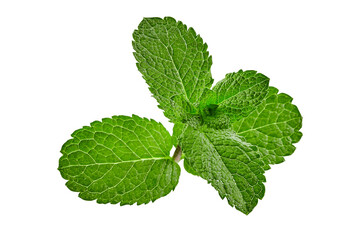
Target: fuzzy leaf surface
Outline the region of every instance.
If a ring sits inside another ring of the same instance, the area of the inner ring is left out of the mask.
[[[238,120],[246,116],[250,113],[259,105],[266,95],[269,83],[269,78],[262,74],[252,70],[246,71],[239,70],[241,71],[227,74],[225,78],[216,84],[212,90],[215,94],[216,98],[216,102],[219,106],[217,110],[225,113],[229,116],[232,121]],[[214,98],[214,95],[208,94],[209,97]]]
[[[198,104],[203,91],[206,87],[210,88],[213,82],[211,75],[210,68],[212,64],[212,60],[207,50],[207,44],[203,42],[202,38],[195,32],[193,28],[189,28],[181,22],[169,17],[162,18],[144,18],[133,34],[133,40],[134,55],[137,61],[137,66],[149,86],[150,90],[159,103],[159,108],[163,109],[165,114],[172,122],[176,122],[176,114],[174,110],[174,97],[180,95],[191,104]]]
[[[265,188],[263,184],[265,181],[264,171],[270,167],[263,162],[261,153],[253,146],[247,143],[234,132],[230,129],[223,130],[219,130],[203,127],[199,129],[195,129],[187,125],[183,130],[179,142],[185,156],[184,165],[187,171],[206,180],[218,191],[221,198],[227,198],[229,204],[239,210],[246,214],[250,213],[257,204],[258,200],[264,196]]]
[[[79,193],[79,197],[85,200],[95,200],[99,203],[108,203],[124,205],[137,203],[139,205],[153,201],[167,194],[176,187],[180,173],[179,165],[173,161],[169,154],[172,147],[171,136],[160,123],[133,115],[132,117],[124,116],[115,116],[111,118],[105,118],[101,121],[96,121],[74,132],[71,139],[64,144],[61,150],[62,156],[59,162],[59,170],[63,178],[69,181],[66,184],[69,189]]]
[[[291,103],[292,99],[289,95],[282,93],[279,94],[277,89],[270,86],[268,94],[262,103],[248,116],[233,124],[233,129],[241,136],[245,137],[246,141],[259,147],[259,149],[265,157],[265,161],[269,164],[276,164],[284,161],[284,156],[290,155],[295,151],[295,147],[293,144],[298,142],[303,134],[299,131],[302,125],[302,117],[297,107]]]

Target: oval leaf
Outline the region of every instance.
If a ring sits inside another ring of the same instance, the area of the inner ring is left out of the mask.
[[[99,203],[108,203],[124,205],[137,203],[138,205],[152,201],[166,195],[177,186],[180,173],[180,166],[173,161],[169,154],[172,147],[171,136],[160,123],[133,115],[132,117],[124,116],[116,116],[91,123],[91,127],[87,126],[74,132],[71,139],[66,142],[61,149],[62,156],[59,162],[59,170],[63,178],[69,181],[65,184],[70,190],[79,192],[79,197],[85,200],[95,200]]]

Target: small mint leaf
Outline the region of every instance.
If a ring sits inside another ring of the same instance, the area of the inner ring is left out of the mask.
[[[186,99],[181,95],[176,95],[171,99],[172,107],[174,114],[173,120],[176,122],[187,122],[192,116],[197,114],[197,109]]]
[[[231,121],[227,114],[221,111],[216,111],[217,107],[218,106],[211,108],[212,106],[213,105],[209,105],[210,108],[209,109],[205,108],[203,114],[202,119],[203,117],[203,123],[208,127],[215,129],[226,129],[231,127]]]
[[[145,204],[166,195],[177,186],[180,173],[180,166],[173,161],[169,154],[172,147],[171,136],[160,123],[133,115],[132,117],[124,116],[115,116],[111,118],[105,118],[101,121],[96,121],[74,132],[71,139],[64,144],[61,150],[62,156],[59,162],[59,170],[63,178],[69,181],[66,184],[69,189],[79,193],[79,197],[85,200],[95,200],[99,203],[126,204]]]
[[[297,107],[291,103],[292,99],[289,95],[282,93],[278,94],[278,90],[270,86],[268,94],[261,104],[248,116],[233,124],[233,129],[240,135],[246,138],[246,141],[254,145],[258,146],[259,150],[264,154],[266,162],[269,164],[276,164],[284,161],[284,156],[290,155],[295,151],[295,147],[293,144],[299,141],[302,135],[303,134],[299,131],[302,125],[302,117]]]
[[[243,71],[241,70],[235,73],[227,74],[225,78],[216,84],[213,89],[216,95],[216,103],[219,105],[218,110],[223,112],[227,114],[230,118],[232,122],[240,119],[250,114],[263,99],[266,96],[269,83],[269,78],[262,74],[255,71]]]
[[[200,111],[210,105],[217,105],[217,97],[216,92],[208,88],[205,88],[200,100],[200,102],[198,107],[200,110]]]

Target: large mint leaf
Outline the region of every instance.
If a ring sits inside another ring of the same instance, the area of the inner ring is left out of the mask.
[[[264,154],[266,163],[276,164],[284,161],[284,156],[290,155],[295,151],[295,147],[293,144],[299,141],[303,134],[299,131],[302,125],[302,117],[297,107],[291,103],[292,99],[289,95],[282,93],[278,94],[278,90],[270,86],[268,95],[262,103],[248,116],[233,124],[233,129],[240,135],[245,137],[247,142],[248,142],[259,147],[259,150]]]
[[[195,129],[187,125],[182,131],[180,138],[180,145],[185,156],[184,163],[186,170],[205,179],[218,191],[221,198],[227,198],[229,204],[239,210],[246,214],[250,213],[257,203],[264,195],[265,189],[263,183],[265,180],[264,171],[270,167],[263,162],[261,153],[257,151],[257,148],[245,142],[235,132],[230,129],[224,130],[217,130],[205,127]]]
[[[177,116],[174,109],[174,103],[175,96],[180,95],[191,104],[197,105],[205,87],[210,88],[213,82],[210,71],[212,60],[207,50],[207,44],[203,42],[200,36],[195,33],[194,29],[188,27],[181,22],[169,17],[162,18],[144,18],[133,34],[133,47],[135,51],[134,55],[137,61],[137,66],[149,86],[150,91],[157,100],[160,108],[164,110],[164,114],[173,122],[177,121]]]
[[[229,116],[232,121],[238,120],[252,112],[256,107],[264,98],[266,96],[269,83],[269,78],[262,74],[255,71],[244,71],[240,70],[239,72],[227,74],[225,78],[216,84],[212,90],[215,94],[216,98],[216,104],[218,104],[218,108],[217,110],[225,113]],[[212,99],[215,97],[211,94],[207,94],[208,98]]]
[[[85,200],[96,200],[100,203],[141,204],[150,202],[168,194],[177,185],[180,173],[179,165],[173,161],[169,154],[172,147],[171,136],[160,123],[133,115],[132,117],[124,116],[116,116],[91,123],[91,126],[84,127],[74,132],[71,139],[64,144],[61,150],[62,156],[59,162],[59,170],[63,178],[69,181],[66,184],[70,190],[79,192],[79,197]]]

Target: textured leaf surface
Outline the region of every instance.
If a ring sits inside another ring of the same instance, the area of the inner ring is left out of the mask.
[[[218,191],[221,198],[226,197],[230,205],[246,214],[250,213],[257,203],[264,195],[265,189],[263,183],[265,180],[264,171],[270,167],[262,161],[262,155],[257,150],[257,148],[245,142],[233,131],[229,129],[225,130],[218,130],[207,128],[197,129],[187,126],[180,137],[180,145],[185,155],[184,163],[186,170],[205,179]]]
[[[302,117],[297,107],[291,103],[292,99],[289,95],[282,93],[278,94],[278,89],[271,87],[265,100],[247,117],[233,124],[233,129],[240,135],[245,137],[247,142],[248,142],[259,147],[260,151],[264,154],[266,162],[273,164],[284,162],[284,156],[290,155],[295,151],[295,147],[293,144],[299,141],[302,135],[302,134],[299,130],[302,125]]]
[[[168,194],[177,185],[180,173],[179,165],[173,161],[169,155],[172,147],[171,137],[167,131],[160,123],[133,115],[133,117],[123,116],[116,116],[91,123],[91,126],[85,127],[74,132],[71,139],[64,144],[61,150],[62,156],[59,162],[59,170],[63,178],[69,181],[66,184],[70,190],[79,192],[79,197],[85,200],[96,200],[100,203],[141,204],[150,202]]]
[[[207,51],[207,44],[203,42],[200,36],[195,33],[194,29],[189,28],[181,22],[169,17],[162,18],[144,18],[133,34],[133,47],[135,51],[134,55],[137,61],[137,66],[150,88],[149,88],[158,102],[160,108],[164,110],[164,114],[173,122],[175,117],[173,100],[176,95],[182,95],[186,100],[192,104],[197,104],[202,93],[205,87],[211,88],[213,80],[211,76],[210,69],[212,62],[211,57]]]
[[[186,99],[181,95],[178,95],[172,98],[172,102],[173,106],[171,110],[174,112],[173,117],[174,123],[178,122],[182,122],[186,121],[193,116],[191,115],[197,112],[197,109]]]
[[[244,71],[240,70],[239,72],[227,74],[225,78],[219,82],[214,86],[213,91],[216,95],[216,102],[219,106],[217,111],[223,111],[229,116],[232,121],[235,121],[247,115],[256,108],[256,107],[264,98],[266,96],[269,83],[269,78],[262,74],[255,71]],[[211,93],[207,95],[211,97]]]

